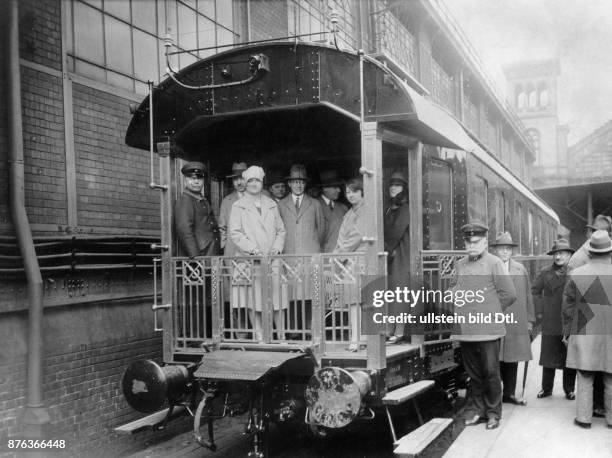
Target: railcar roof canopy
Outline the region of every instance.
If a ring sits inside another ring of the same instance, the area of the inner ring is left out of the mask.
[[[310,134],[334,135],[339,126],[357,132],[361,115],[360,64],[358,55],[320,44],[285,42],[276,42],[233,49],[196,62],[159,84],[153,91],[154,142],[173,140],[187,156],[195,153],[224,151],[237,135],[250,138],[253,144],[262,143],[261,137],[285,137],[285,143]],[[457,121],[444,109],[422,96],[378,61],[365,56],[363,70],[364,92],[364,121],[387,123],[400,132],[430,144],[469,151],[476,146]],[[126,136],[126,143],[132,147],[149,149],[149,96],[141,104],[131,120]]]

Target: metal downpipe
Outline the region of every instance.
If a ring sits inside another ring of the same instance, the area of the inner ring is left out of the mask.
[[[29,437],[42,437],[43,428],[50,420],[48,411],[43,403],[42,376],[42,355],[43,341],[42,337],[43,317],[42,278],[36,255],[30,226],[25,207],[24,188],[24,162],[19,49],[19,25],[18,0],[10,0],[8,6],[7,49],[8,63],[6,67],[7,73],[8,142],[11,215],[26,274],[29,306],[28,323],[26,410],[23,419],[23,434]]]

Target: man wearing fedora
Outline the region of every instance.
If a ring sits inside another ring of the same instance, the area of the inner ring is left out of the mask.
[[[300,164],[293,164],[289,174],[286,178],[291,192],[277,204],[286,230],[286,235],[283,253],[288,254],[308,254],[321,252],[321,247],[325,230],[325,222],[321,205],[318,200],[312,198],[304,192],[308,178],[305,166]],[[302,330],[310,329],[311,318],[312,282],[309,275],[303,275],[302,283],[296,284],[290,295],[292,304],[289,309],[287,318],[289,328]],[[305,323],[301,320],[304,316]]]
[[[515,288],[500,259],[487,252],[487,237],[488,227],[478,222],[471,222],[461,228],[468,255],[455,263],[456,271],[455,284],[451,289],[457,293],[461,291],[467,297],[467,292],[472,292],[473,296],[481,295],[483,300],[466,301],[463,305],[455,304],[455,312],[466,321],[456,325],[451,339],[459,341],[464,367],[470,379],[464,412],[465,425],[470,426],[486,421],[486,429],[498,428],[502,410],[502,391],[499,366],[500,340],[506,332],[504,323],[497,323],[495,319],[489,323],[485,322],[509,307],[516,299]],[[475,323],[469,317],[484,317]]]
[[[577,415],[574,421],[576,425],[585,428],[590,428],[593,414],[593,383],[595,374],[600,373],[603,378],[605,389],[604,393],[605,417],[608,428],[612,428],[612,241],[607,230],[597,230],[591,235],[588,248],[590,258],[587,263],[570,271],[564,292],[563,307],[564,341],[567,345],[567,366],[577,370]]]
[[[505,270],[511,277],[516,290],[516,301],[504,312],[513,314],[514,322],[506,322],[506,335],[501,339],[500,352],[500,369],[503,386],[503,393],[502,402],[523,406],[527,404],[525,400],[516,398],[515,393],[517,377],[518,362],[532,360],[530,335],[535,321],[535,313],[529,276],[523,265],[512,259],[512,249],[518,245],[513,242],[510,232],[505,232],[498,235],[495,242],[490,246],[494,247],[495,254],[502,260]]]
[[[597,230],[604,230],[612,234],[612,219],[608,216],[600,214],[595,217],[590,225],[586,225],[586,241],[572,256],[568,265],[568,271],[587,263],[589,259],[589,253],[588,249],[590,238],[593,232]],[[593,402],[594,406],[594,416],[599,417],[604,417],[604,384],[600,373],[595,374]]]
[[[246,189],[246,183],[241,174],[248,168],[246,162],[232,163],[232,173],[226,177],[232,180],[233,192],[226,196],[222,201],[219,216],[219,226],[221,238],[221,247],[224,251],[224,256],[229,257],[234,256],[237,250],[233,241],[228,235],[228,230],[231,210],[234,203],[238,200],[243,197]]]
[[[323,239],[322,251],[326,253],[331,253],[336,246],[339,230],[344,216],[348,210],[347,206],[338,200],[340,195],[343,182],[339,177],[336,170],[323,170],[320,174],[322,195],[318,198],[322,208],[325,221],[325,231]]]
[[[178,238],[178,256],[187,256],[191,258],[198,256],[210,256],[218,254],[219,248],[218,226],[210,204],[203,195],[205,167],[201,162],[189,162],[182,167],[181,171],[185,178],[185,189],[181,196],[177,199],[174,208],[175,228]]]
[[[569,260],[575,250],[571,247],[566,239],[559,239],[554,242],[552,249],[546,254],[553,256],[553,264],[543,268],[538,274],[531,290],[534,299],[536,310],[536,318],[541,321],[542,330],[540,359],[539,364],[543,367],[541,391],[537,394],[537,398],[544,398],[552,395],[556,369],[563,369],[563,389],[568,400],[575,400],[575,380],[576,374],[575,370],[566,367],[566,348],[563,342],[562,323],[562,310],[563,292],[567,278]]]

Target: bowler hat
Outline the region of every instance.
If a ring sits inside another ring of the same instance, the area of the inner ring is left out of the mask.
[[[285,178],[284,178],[282,173],[278,170],[271,170],[266,176],[266,184],[267,186],[271,186],[277,183],[283,183],[285,182]]]
[[[240,162],[238,163],[233,163],[232,166],[232,173],[226,177],[229,178],[233,178],[237,177],[242,176],[242,172],[243,172],[248,168],[246,163],[244,162]]]
[[[511,234],[508,232],[504,232],[499,234],[498,235],[494,243],[493,243],[489,246],[518,246],[517,244],[513,242]]]
[[[488,227],[482,223],[476,222],[471,222],[461,227],[460,229],[463,234],[463,238],[468,241],[475,242],[479,240],[484,237],[488,231]]]
[[[408,186],[408,182],[403,173],[399,171],[396,171],[391,174],[389,181],[391,185],[394,182],[400,182],[403,186],[407,187]]]
[[[612,224],[612,219],[608,216],[599,214],[593,220],[591,224],[587,225],[586,227],[594,231],[602,229],[605,230],[610,231]]]
[[[291,168],[289,174],[290,175],[285,178],[288,180],[293,180],[298,179],[307,181],[309,179],[307,173],[306,168],[304,165],[300,164],[295,164],[291,166]]]
[[[549,255],[551,255],[557,252],[562,251],[567,251],[573,253],[576,251],[572,248],[571,248],[569,243],[566,239],[562,238],[554,241],[553,246],[551,250],[546,253]]]
[[[190,176],[203,177],[205,174],[205,167],[203,163],[199,162],[187,162],[181,169],[181,173],[186,176]]]
[[[608,232],[604,230],[596,230],[591,236],[589,242],[588,251],[595,253],[607,253],[612,251],[612,241]]]
[[[343,186],[344,182],[339,176],[337,171],[332,169],[333,170],[325,170],[320,172],[320,187]]]

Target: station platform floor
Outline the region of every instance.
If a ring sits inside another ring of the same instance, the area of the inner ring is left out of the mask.
[[[576,403],[565,399],[562,387],[562,374],[560,370],[556,372],[553,396],[541,400],[536,397],[541,385],[542,368],[538,364],[540,349],[540,336],[532,344],[533,360],[529,362],[525,392],[526,406],[516,406],[503,403],[502,418],[498,429],[487,431],[484,424],[464,428],[457,438],[447,451],[443,458],[507,458],[580,457],[612,457],[612,429],[607,428],[604,418],[593,418],[591,430],[581,428],[573,424],[576,413]],[[519,363],[517,387],[517,397],[522,393],[523,373],[523,363]]]

